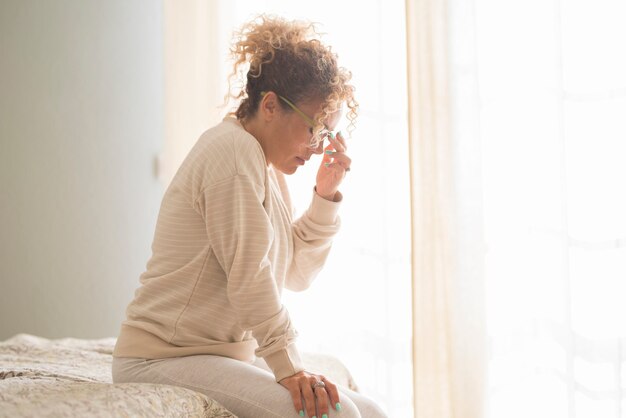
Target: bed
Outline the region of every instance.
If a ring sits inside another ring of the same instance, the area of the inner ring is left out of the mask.
[[[23,333],[0,342],[0,417],[157,417],[174,417],[187,416],[211,418],[238,418],[216,401],[203,394],[181,387],[159,384],[137,383],[112,383],[111,376],[112,351],[117,338],[87,339],[70,338],[50,339]],[[308,371],[323,374],[336,383],[358,392],[358,388],[346,367],[334,356],[302,352],[301,357]]]

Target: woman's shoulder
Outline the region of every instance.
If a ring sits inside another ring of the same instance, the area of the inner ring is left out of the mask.
[[[195,164],[202,172],[203,180],[212,183],[237,175],[246,175],[263,184],[266,173],[266,160],[261,146],[255,138],[243,128],[237,119],[227,116],[221,122],[202,133],[192,151],[195,155]]]

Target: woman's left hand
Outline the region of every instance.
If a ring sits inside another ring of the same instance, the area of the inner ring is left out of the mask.
[[[345,176],[346,172],[350,170],[351,160],[345,153],[347,149],[345,139],[340,131],[335,137],[329,137],[330,144],[324,150],[324,156],[317,174],[316,183],[316,193],[325,199],[333,201],[339,186]]]

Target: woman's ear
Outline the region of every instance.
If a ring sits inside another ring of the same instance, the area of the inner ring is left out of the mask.
[[[278,103],[279,97],[272,91],[268,91],[263,97],[259,105],[259,109],[265,121],[268,122],[275,118],[280,111],[280,107]]]

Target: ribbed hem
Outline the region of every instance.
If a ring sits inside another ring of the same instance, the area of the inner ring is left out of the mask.
[[[120,333],[117,339],[113,353],[113,357],[128,357],[152,359],[178,357],[207,354],[228,357],[250,363],[254,363],[255,357],[254,351],[258,346],[256,340],[252,339],[232,343],[215,341],[210,344],[206,344],[191,346],[179,346],[168,343],[157,336],[145,330],[132,326],[126,324],[122,324]]]
[[[268,355],[263,358],[274,373],[276,382],[278,382],[284,378],[291,376],[305,369],[299,353],[295,344],[291,343],[285,348]]]
[[[314,187],[312,200],[307,212],[310,219],[315,223],[322,225],[335,225],[337,218],[337,214],[343,198],[342,194],[338,191],[336,192],[335,201],[330,201],[323,198],[316,192]]]

